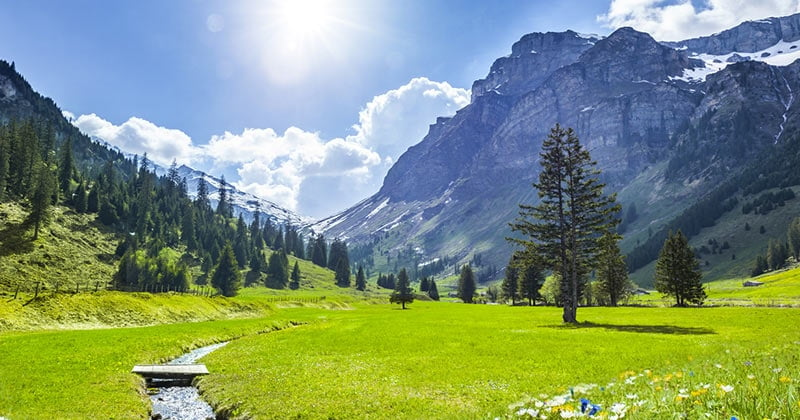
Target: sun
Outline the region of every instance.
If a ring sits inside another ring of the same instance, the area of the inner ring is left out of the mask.
[[[277,5],[276,16],[277,23],[285,32],[286,36],[303,38],[318,37],[323,35],[331,30],[334,20],[333,10],[330,1],[320,0],[284,0]]]
[[[330,74],[336,69],[346,66],[364,32],[363,27],[358,22],[362,21],[360,0],[264,0],[251,4],[256,5],[249,12],[249,21],[252,22],[253,35],[244,47],[245,53],[258,56],[267,75],[272,82],[284,85],[301,83],[307,80],[314,74]]]

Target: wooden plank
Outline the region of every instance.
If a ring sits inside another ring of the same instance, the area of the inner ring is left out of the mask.
[[[209,372],[204,364],[188,364],[186,365],[136,365],[132,370],[132,372],[149,378],[168,379],[190,378],[195,376],[208,374]]]

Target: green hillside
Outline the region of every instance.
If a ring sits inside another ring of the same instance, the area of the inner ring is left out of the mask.
[[[21,292],[34,292],[38,282],[42,290],[54,290],[57,285],[60,290],[93,289],[99,281],[101,289],[110,281],[116,268],[114,253],[118,240],[115,234],[96,221],[96,215],[79,214],[66,207],[60,206],[53,208],[52,221],[36,241],[32,240],[32,232],[22,225],[28,211],[17,202],[0,203],[0,269],[0,293],[14,293],[19,286]]]

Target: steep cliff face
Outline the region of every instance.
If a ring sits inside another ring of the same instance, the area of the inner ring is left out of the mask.
[[[486,78],[475,81],[472,87],[472,98],[474,103],[476,98],[492,91],[505,95],[517,96],[534,89],[554,72],[562,67],[575,62],[582,53],[593,46],[601,38],[595,35],[584,35],[571,31],[557,33],[533,33],[524,36],[512,46],[512,51],[510,55],[496,60],[491,67],[490,71]]]
[[[749,22],[718,35],[675,43],[659,43],[649,35],[624,27],[605,38],[581,36],[573,32],[526,35],[514,45],[510,56],[496,60],[486,78],[473,83],[473,102],[451,118],[437,120],[426,137],[402,156],[388,174],[379,194],[315,226],[330,236],[346,236],[353,242],[378,244],[384,254],[411,245],[423,258],[448,257],[464,261],[479,251],[495,265],[503,265],[511,250],[504,239],[511,234],[507,224],[517,215],[517,203],[533,203],[538,199],[530,184],[539,176],[538,155],[542,141],[555,123],[574,128],[602,170],[610,191],[619,191],[623,204],[640,203],[644,229],[657,228],[729,175],[777,143],[794,123],[794,94],[800,87],[797,66],[780,67],[800,52],[799,15],[760,22]]]

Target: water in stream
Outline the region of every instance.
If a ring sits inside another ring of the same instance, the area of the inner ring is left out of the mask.
[[[196,420],[215,419],[215,415],[211,406],[200,398],[197,388],[190,386],[173,386],[159,387],[158,392],[150,396],[152,404],[152,418],[179,420]],[[196,349],[168,362],[168,364],[194,364],[201,358],[227,344],[226,342],[216,344]],[[158,382],[154,381],[152,385],[158,387]]]

